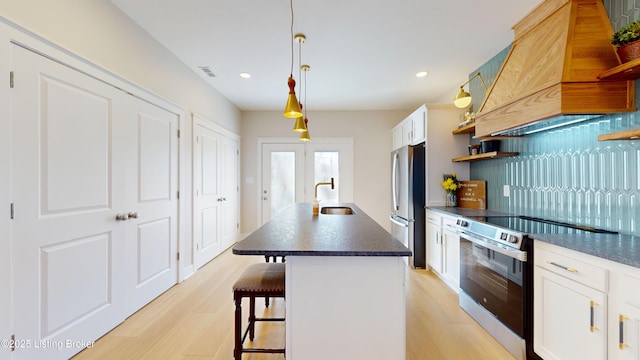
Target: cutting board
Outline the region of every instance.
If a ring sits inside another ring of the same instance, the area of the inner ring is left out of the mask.
[[[476,180],[472,180],[468,181],[459,181],[460,187],[456,192],[457,200],[457,206],[463,208],[486,209],[486,181]]]

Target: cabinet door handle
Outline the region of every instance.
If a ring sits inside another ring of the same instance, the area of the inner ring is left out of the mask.
[[[595,325],[595,307],[600,305],[595,301],[591,300],[590,303],[590,332],[594,332],[599,330],[600,329],[596,326]]]
[[[547,261],[548,264],[555,266],[570,272],[577,273],[578,271],[578,270],[573,268],[567,267],[563,265],[556,263],[552,261]]]
[[[624,342],[624,322],[630,319],[623,314],[619,314],[619,350],[623,350],[629,347],[629,345],[625,343]]]

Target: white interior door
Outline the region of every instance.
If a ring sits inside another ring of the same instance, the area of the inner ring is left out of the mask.
[[[177,222],[178,202],[177,197],[178,185],[177,174],[178,116],[161,108],[133,97],[127,97],[127,118],[115,122],[122,127],[114,126],[114,136],[118,141],[118,146],[126,149],[122,161],[125,165],[126,183],[123,189],[125,202],[123,212],[127,214],[128,218],[124,225],[125,231],[125,250],[127,315],[131,314],[165,291],[177,282]]]
[[[290,205],[294,203],[304,201],[304,144],[263,143],[262,148],[262,187],[261,191],[262,215],[261,220],[263,224],[267,222]]]
[[[52,344],[66,344],[66,340],[77,341],[94,340],[124,320],[123,262],[125,223],[115,221],[115,209],[124,209],[124,199],[118,190],[126,186],[123,147],[114,138],[112,127],[123,114],[123,109],[116,106],[125,95],[109,86],[18,46],[12,46],[12,64],[16,77],[15,88],[11,91],[13,112],[12,177],[15,208],[12,243],[14,298],[14,333],[18,341],[48,341]],[[82,349],[75,346],[63,346],[56,349],[29,347],[15,350],[14,359],[51,359],[53,351],[58,358],[66,358]]]
[[[222,196],[219,181],[219,156],[220,138],[219,134],[197,123],[194,130],[194,186],[194,261],[196,268],[201,267],[220,253],[222,249],[221,240],[219,234],[219,215]]]
[[[177,139],[178,116],[55,61],[14,44],[12,48],[12,67],[16,75],[15,87],[11,91],[13,137],[11,169],[15,210],[12,235],[14,330],[17,342],[26,346],[15,351],[14,359],[39,359],[68,358],[116,326],[132,313],[177,282]]]
[[[220,149],[221,153],[220,162],[222,167],[220,183],[221,183],[222,199],[220,210],[221,224],[221,240],[222,250],[231,246],[239,240],[239,145],[237,140],[226,137],[222,137],[220,144]]]

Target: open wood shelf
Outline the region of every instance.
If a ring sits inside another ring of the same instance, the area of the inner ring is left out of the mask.
[[[452,131],[452,134],[456,135],[457,134],[463,134],[470,133],[475,131],[475,123],[471,123],[464,126],[458,128]]]
[[[640,129],[635,129],[633,130],[623,131],[607,134],[603,134],[598,136],[598,141],[621,140],[629,140],[636,139],[640,138]]]
[[[617,66],[611,69],[607,70],[603,72],[598,75],[598,79],[603,80],[613,81],[620,80],[634,80],[640,77],[640,59],[636,59]]]
[[[516,152],[501,152],[495,151],[481,154],[473,155],[462,157],[452,159],[452,162],[467,162],[493,159],[507,157],[511,157],[516,156],[520,153]]]

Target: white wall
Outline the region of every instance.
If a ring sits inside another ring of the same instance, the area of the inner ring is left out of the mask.
[[[411,113],[414,109],[403,111],[309,111],[309,128],[312,141],[314,137],[354,137],[354,202],[385,229],[389,230],[390,174],[391,128]],[[241,169],[241,233],[250,233],[258,227],[259,197],[258,180],[261,176],[258,172],[257,145],[257,137],[299,137],[292,132],[293,120],[284,118],[281,111],[264,111],[260,112],[244,112],[242,120]],[[247,183],[246,178],[254,178],[254,183]]]
[[[106,0],[57,0],[53,1],[31,0],[0,1],[0,21],[31,33],[46,43],[62,49],[67,53],[97,65],[108,72],[139,86],[171,102],[184,111],[181,121],[180,195],[181,274],[188,277],[192,262],[191,253],[191,142],[192,122],[191,113],[198,113],[234,133],[239,134],[240,128],[241,111],[184,64],[174,55]],[[0,243],[0,252],[7,251],[9,244]],[[0,241],[7,238],[4,229],[0,228]],[[9,192],[0,194],[0,198],[8,196]],[[8,187],[2,187],[1,191],[7,191]]]

